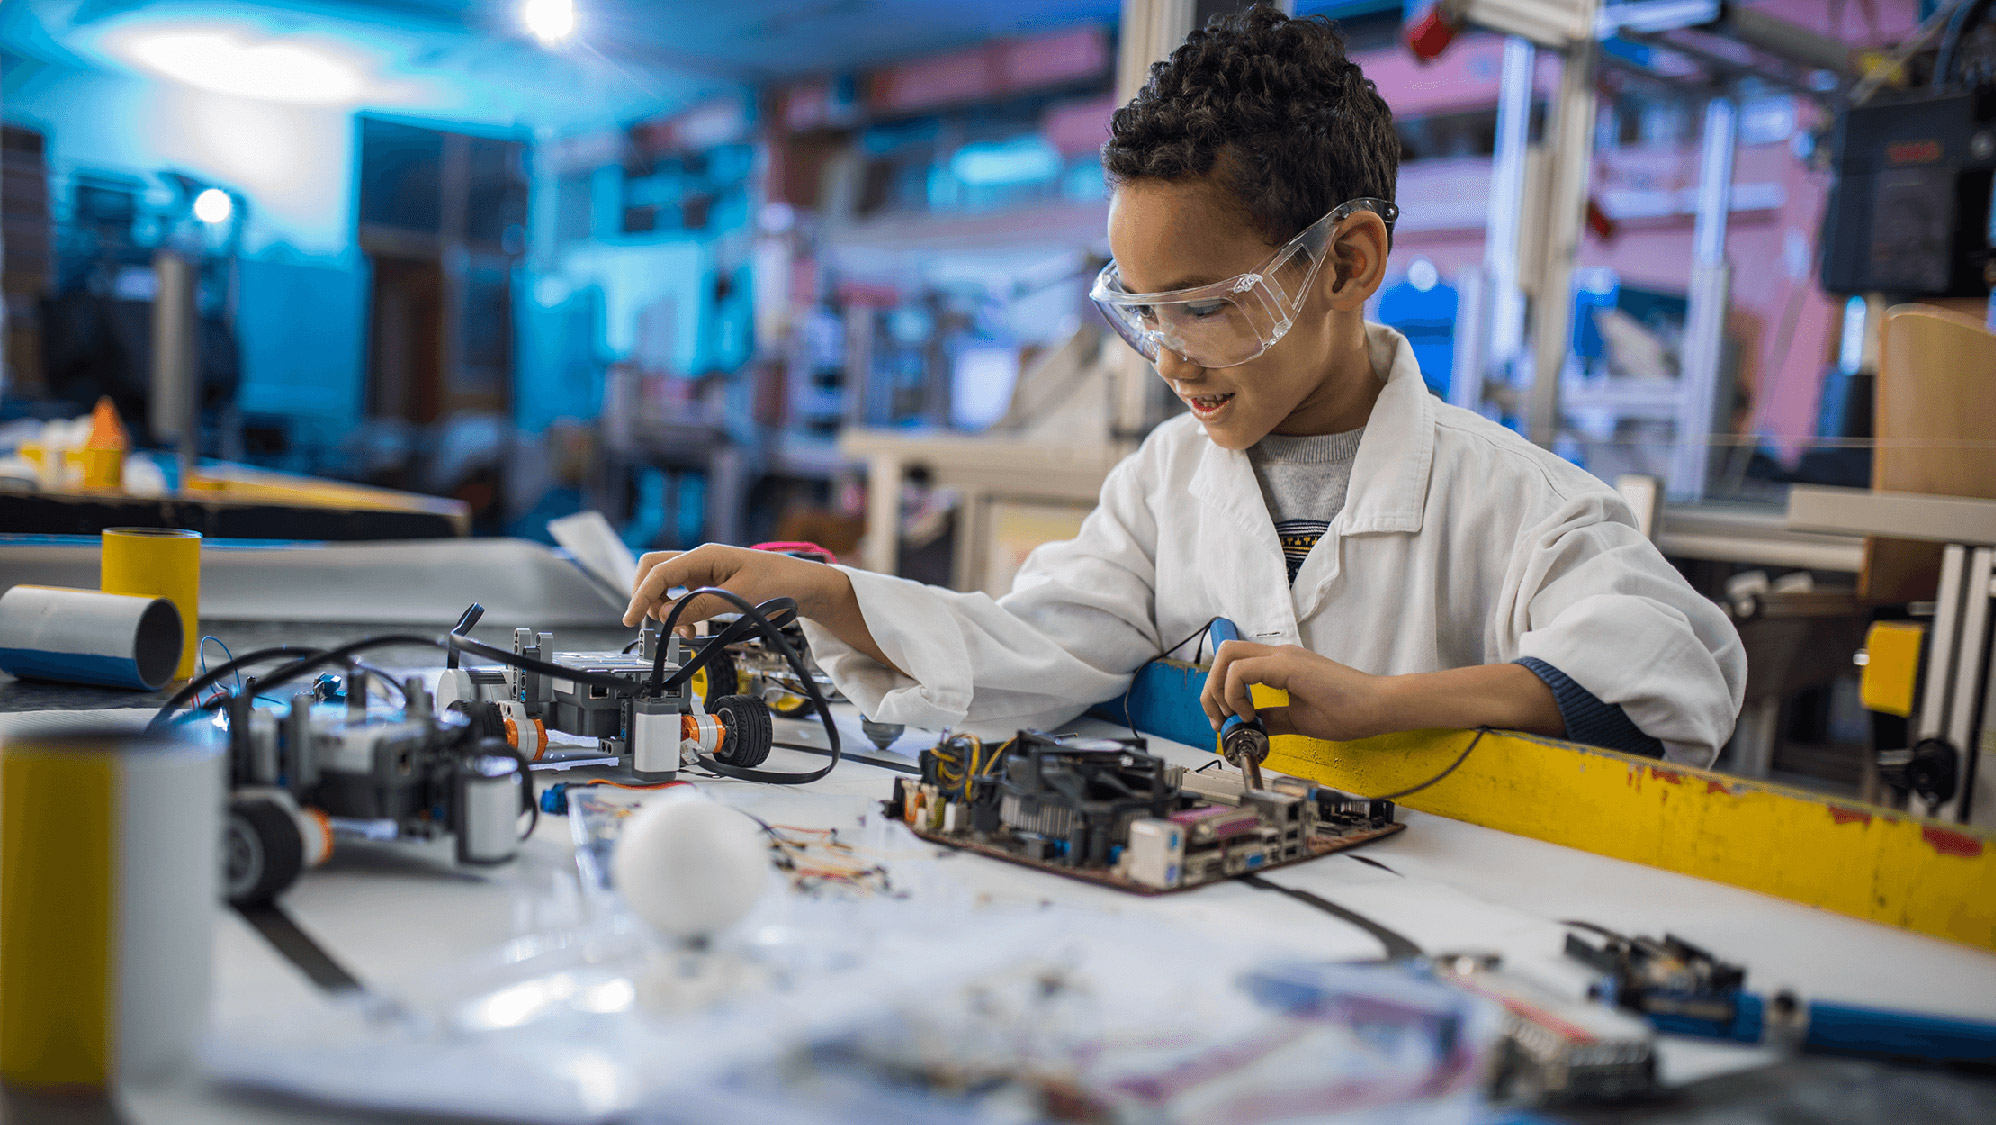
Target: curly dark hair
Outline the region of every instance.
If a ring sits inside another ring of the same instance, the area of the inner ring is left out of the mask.
[[[1104,172],[1112,185],[1144,177],[1176,182],[1205,176],[1214,171],[1271,245],[1281,245],[1345,200],[1366,196],[1393,200],[1401,146],[1387,104],[1349,56],[1337,25],[1323,17],[1291,18],[1271,6],[1257,5],[1243,12],[1217,17],[1190,35],[1167,59],[1153,64],[1143,90],[1112,116],[1111,138],[1103,148]]]

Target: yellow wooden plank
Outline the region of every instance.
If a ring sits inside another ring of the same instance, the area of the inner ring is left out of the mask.
[[[1489,732],[1451,773],[1400,800],[1406,807],[1616,858],[1705,878],[1996,952],[1996,833],[1924,820],[1901,812],[1601,749],[1506,732]],[[1469,731],[1418,731],[1341,744],[1289,735],[1273,738],[1268,767],[1347,791],[1375,797],[1410,789],[1445,773],[1476,735]]]

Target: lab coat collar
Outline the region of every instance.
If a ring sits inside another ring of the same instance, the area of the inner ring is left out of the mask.
[[[1367,324],[1368,345],[1374,370],[1386,372],[1386,381],[1371,412],[1354,461],[1345,507],[1334,529],[1345,535],[1381,533],[1412,533],[1421,531],[1433,461],[1435,438],[1435,398],[1426,386],[1409,341],[1399,332],[1382,324]]]
[[[1386,373],[1386,380],[1370,415],[1354,461],[1344,510],[1330,530],[1333,535],[1420,532],[1433,457],[1435,414],[1433,397],[1426,387],[1410,344],[1398,331],[1382,325],[1365,325],[1372,370]],[[1254,541],[1264,540],[1279,554],[1280,549],[1246,454],[1206,442],[1191,485],[1194,495],[1241,526]]]

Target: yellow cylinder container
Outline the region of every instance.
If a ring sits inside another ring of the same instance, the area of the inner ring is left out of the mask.
[[[122,487],[122,470],[126,452],[122,449],[87,447],[76,452],[82,467],[82,487],[89,490],[104,491],[116,491]]]
[[[82,724],[0,736],[0,1005],[0,1081],[17,1088],[101,1088],[114,1081],[161,1079],[184,1067],[205,1021],[209,998],[213,919],[219,894],[222,789],[226,769],[220,745],[196,732],[159,736]]]
[[[141,528],[109,528],[102,533],[101,589],[108,593],[143,595],[168,598],[180,613],[183,630],[182,649],[174,679],[191,679],[199,646],[200,533],[189,530]]]

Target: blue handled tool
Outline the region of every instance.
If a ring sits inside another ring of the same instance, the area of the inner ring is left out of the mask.
[[[1809,1050],[1942,1061],[1988,1063],[1996,1060],[1996,1023],[1819,1001],[1805,1003],[1787,992],[1767,996],[1746,990],[1744,971],[1679,938],[1628,937],[1590,924],[1568,923],[1597,934],[1597,941],[1569,933],[1566,953],[1606,974],[1597,992],[1602,1000],[1645,1016],[1660,1032],[1749,1043],[1784,1042]]]
[[[1261,763],[1269,753],[1269,740],[1265,727],[1259,718],[1244,719],[1236,714],[1225,719],[1219,734],[1220,751],[1226,760],[1242,770],[1251,789],[1262,789]],[[1236,624],[1224,617],[1214,619],[1207,630],[1216,652],[1226,641],[1241,640]]]

